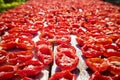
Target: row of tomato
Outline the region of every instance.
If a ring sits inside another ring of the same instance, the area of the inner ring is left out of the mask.
[[[120,78],[120,72],[119,74],[120,69],[119,65],[120,59],[120,31],[119,33],[120,27],[120,21],[119,16],[120,18],[119,12],[120,14],[120,8],[118,7],[116,7],[110,4],[99,1],[96,4],[94,1],[88,4],[88,5],[92,7],[88,8],[88,6],[85,6],[86,11],[85,16],[86,14],[86,22],[83,22],[81,25],[83,26],[80,28],[84,28],[84,31],[80,32],[82,33],[77,34],[77,36],[76,40],[79,45],[81,50],[83,54],[86,58],[85,61],[88,67],[92,72],[92,73],[89,80],[119,80]]]
[[[6,12],[0,16],[0,35],[2,35],[2,40],[0,44],[2,49],[1,54],[3,55],[5,52],[5,56],[1,58],[4,58],[6,55],[6,59],[2,59],[0,60],[5,60],[5,65],[8,64],[13,64],[17,66],[16,70],[14,71],[15,75],[13,76],[12,74],[12,77],[19,78],[38,74],[40,72],[41,68],[41,64],[45,64],[43,66],[50,64],[53,60],[53,54],[51,45],[49,42],[57,44],[66,43],[67,45],[70,43],[71,39],[70,34],[78,35],[76,39],[79,45],[82,46],[81,49],[83,53],[83,55],[89,59],[90,58],[102,56],[105,57],[115,56],[119,56],[120,50],[119,51],[120,41],[119,30],[120,30],[119,26],[120,22],[119,23],[120,18],[119,16],[120,8],[116,6],[116,7],[110,4],[97,0],[92,0],[85,4],[79,3],[79,0],[74,1],[67,1],[67,0],[63,2],[59,1],[49,1],[51,2],[35,0],[30,0],[24,4]],[[59,77],[58,75],[62,74],[66,79],[69,74],[71,76],[76,76],[72,74],[71,75],[70,71],[76,68],[77,62],[78,64],[78,59],[76,55],[74,54],[73,49],[71,53],[71,51],[66,50],[64,51],[58,51],[58,53],[55,58],[57,66],[63,71],[59,73],[57,73],[53,76],[54,78]],[[40,40],[42,40],[42,42],[40,41],[35,44],[33,40],[32,39],[37,35],[38,35]],[[30,60],[34,57],[38,56],[37,57],[37,61],[41,61],[39,62],[34,62],[34,60],[29,62],[33,61],[33,63],[28,63],[30,58]],[[32,64],[32,69],[34,67],[33,66],[37,66],[34,71],[36,72],[26,72],[26,71],[30,70],[31,66],[30,64]],[[64,56],[67,62],[67,63],[63,64],[64,58]],[[6,72],[7,67],[2,71]],[[73,66],[67,66],[68,63]],[[4,67],[4,64],[0,65]],[[28,68],[26,70],[26,64]],[[95,75],[98,74],[96,71]],[[22,73],[24,73],[29,73],[28,74],[24,74]],[[70,79],[73,77],[68,77]],[[17,51],[16,53],[16,49],[18,49]],[[70,63],[68,60],[70,59]],[[23,62],[27,60],[27,62]],[[67,71],[64,69],[68,69]],[[34,74],[29,74],[30,73],[32,73]],[[40,32],[40,34],[37,33]],[[13,51],[10,50],[13,49]],[[72,56],[73,59],[71,59]],[[75,79],[75,77],[72,78]],[[7,31],[8,33],[5,32]],[[66,44],[61,44],[64,45]],[[36,52],[33,51],[35,50]],[[3,74],[5,73],[0,73]],[[92,79],[93,80],[96,78]],[[35,52],[35,56],[34,55]]]

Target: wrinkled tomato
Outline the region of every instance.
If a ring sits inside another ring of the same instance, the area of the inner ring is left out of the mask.
[[[37,53],[38,54],[36,54],[38,59],[44,63],[46,65],[50,64],[53,60],[53,53],[50,47],[46,45],[42,45],[38,48]]]
[[[57,50],[59,52],[66,50],[69,50],[74,52],[75,54],[76,52],[76,50],[72,45],[63,43],[63,44],[58,45]]]
[[[11,65],[4,65],[0,67],[0,79],[7,80],[9,80],[13,77],[16,70],[16,67]]]
[[[108,76],[101,75],[98,71],[97,71],[95,72],[90,76],[89,80],[113,80]]]
[[[49,32],[42,32],[40,35],[40,39],[44,39],[49,41],[52,42],[54,41],[54,34]]]
[[[105,48],[101,45],[87,44],[85,44],[81,49],[82,52],[85,57],[90,58],[94,57],[98,57],[102,55],[103,55],[104,49]]]
[[[58,52],[55,57],[55,61],[58,67],[62,70],[67,70],[71,71],[75,69],[76,68],[79,61],[79,58],[72,52],[68,50],[64,50],[66,51]]]
[[[6,59],[7,52],[3,50],[0,50],[0,64],[4,63],[5,61],[6,63],[7,57]]]
[[[31,76],[35,76],[35,75],[39,74],[44,66],[43,63],[38,60],[30,60],[28,61],[27,61],[24,63],[18,65],[18,69],[16,73],[20,76],[23,77]]]
[[[109,57],[108,59],[110,63],[109,71],[113,74],[115,74],[120,75],[120,57],[114,56]]]
[[[120,37],[119,39],[117,39],[116,43],[120,48]]]
[[[76,80],[76,78],[75,74],[73,74],[68,71],[63,71],[61,72],[57,72],[48,79],[51,80]]]
[[[55,43],[57,44],[66,43],[70,43],[71,39],[70,35],[55,35]]]
[[[95,71],[102,72],[107,70],[109,66],[109,61],[107,59],[95,58],[88,58],[87,60],[86,58],[86,63],[91,70]]]
[[[117,45],[107,44],[109,45],[104,45],[105,51],[103,54],[105,57],[115,56],[119,56],[120,58],[120,51],[118,46]]]

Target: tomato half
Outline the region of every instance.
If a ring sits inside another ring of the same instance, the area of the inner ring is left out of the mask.
[[[87,60],[86,58],[86,63],[91,70],[95,71],[102,72],[107,70],[109,66],[109,61],[107,59],[95,58],[88,58]]]
[[[41,61],[44,61],[42,62],[46,65],[50,64],[53,60],[53,53],[50,47],[46,45],[41,45],[38,49],[36,54],[38,59]]]
[[[112,80],[109,76],[105,76],[101,75],[97,70],[96,72],[93,72],[95,73],[91,75],[89,79],[90,80]]]
[[[5,61],[6,63],[7,57],[6,59],[7,52],[3,50],[0,50],[0,64],[4,63]]]
[[[114,56],[109,57],[108,59],[110,63],[109,71],[113,74],[115,74],[120,75],[120,57]]]
[[[0,69],[0,79],[9,80],[14,76],[16,69],[16,67],[11,65],[3,65],[5,66],[1,66]]]
[[[103,54],[105,57],[115,56],[119,56],[120,58],[120,51],[118,46],[117,45],[107,44],[109,45],[104,45],[105,51]]]
[[[57,50],[58,52],[66,50],[70,50],[74,52],[75,54],[76,52],[76,50],[72,45],[68,44],[63,44],[65,43],[58,45]]]
[[[57,44],[66,43],[70,43],[71,39],[70,35],[55,35],[55,43]]]
[[[63,71],[61,72],[57,72],[48,79],[51,80],[76,80],[76,78],[75,74],[73,74],[68,71]]]
[[[43,63],[38,60],[30,60],[28,61],[27,61],[24,63],[18,65],[18,69],[16,73],[20,76],[23,77],[31,76],[35,76],[35,75],[39,74],[44,66]]]
[[[120,48],[120,37],[119,39],[117,39],[116,43]]]
[[[104,49],[105,48],[101,45],[87,44],[85,44],[81,49],[82,52],[85,57],[90,58],[94,57],[98,57],[102,55],[103,55]]]
[[[33,43],[32,39],[28,38],[24,38],[20,37],[21,38],[16,39],[16,41],[18,48],[29,50],[33,50],[35,45],[34,46],[34,41]],[[17,40],[18,40],[18,41],[17,42]]]
[[[76,68],[79,61],[79,58],[72,52],[68,50],[64,50],[66,51],[58,52],[55,57],[55,61],[58,67],[62,70],[70,70],[70,71],[75,69]]]
[[[43,39],[53,42],[54,40],[54,34],[49,32],[43,32],[41,33],[39,38],[42,39]]]

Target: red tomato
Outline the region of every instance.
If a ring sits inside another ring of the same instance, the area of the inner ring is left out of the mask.
[[[0,29],[0,35],[2,35],[5,31],[6,30],[9,28],[6,26],[2,26],[0,25],[1,26]]]
[[[87,33],[80,33],[79,35],[78,33],[76,40],[79,45],[80,46],[84,46],[85,44],[94,43],[94,37],[91,36]]]
[[[66,51],[59,52],[56,54],[55,59],[57,66],[62,70],[70,70],[70,71],[75,69],[76,68],[79,61],[79,58],[72,52],[68,50],[64,50]]]
[[[119,80],[120,79],[120,75],[116,75],[112,77],[112,80]]]
[[[104,44],[102,45],[108,44],[112,44],[112,39],[110,38],[104,37],[100,37],[102,38],[97,38],[95,41],[96,44]]]
[[[10,80],[14,75],[16,70],[16,67],[11,65],[3,65],[5,66],[1,66],[0,69],[0,79],[6,80]]]
[[[50,42],[43,39],[39,40],[38,42],[36,42],[35,46],[37,49],[38,51],[39,49],[42,45],[45,45],[51,48],[52,48],[52,44]]]
[[[7,62],[10,64],[13,64],[22,63],[29,60],[33,58],[33,51],[31,51],[27,50],[29,51],[24,51],[12,52],[8,52],[7,58]]]
[[[35,60],[31,60],[27,61],[24,63],[18,65],[18,67],[17,74],[22,77],[33,76],[34,76],[40,73],[43,67],[44,67],[43,63],[39,62],[41,61]]]
[[[69,35],[70,33],[71,32],[67,29],[61,28],[57,28],[59,29],[55,29],[55,35]]]
[[[13,41],[9,42],[5,41],[6,42],[1,42],[0,46],[1,46],[3,50],[7,50],[11,49],[16,48],[16,43]]]
[[[86,45],[85,44],[85,40],[79,37],[77,37],[76,40],[79,45],[80,46]]]
[[[18,60],[17,54],[11,53],[10,52],[7,56],[7,63],[14,65],[18,64],[17,63],[17,58]]]
[[[48,79],[51,80],[76,80],[76,78],[75,74],[73,74],[68,71],[63,71],[61,72],[57,72]]]
[[[33,58],[34,54],[33,51],[29,50],[31,51],[27,50],[29,51],[22,51],[16,52],[13,54],[17,54],[17,61],[18,63],[22,63],[29,60]]]
[[[105,52],[102,54],[106,57],[115,56],[119,56],[120,58],[120,51],[118,46],[117,45],[107,44],[109,45],[104,45],[105,49]]]
[[[109,61],[107,59],[95,58],[88,58],[87,60],[86,58],[86,63],[91,70],[95,71],[102,72],[107,70],[109,66]]]
[[[96,72],[93,72],[95,73],[91,75],[89,80],[113,80],[109,77],[111,76],[105,76],[101,75],[97,70]]]
[[[10,39],[19,37],[28,38],[32,39],[33,37],[33,35],[29,33],[18,33],[14,32],[12,33],[8,33],[8,35],[6,35],[2,36],[2,40],[9,40]]]
[[[114,56],[109,57],[108,59],[110,63],[109,71],[113,74],[115,74],[120,75],[120,63],[119,65],[120,61],[120,57]]]
[[[24,78],[20,80],[34,80],[32,78],[24,77]]]
[[[71,29],[71,33],[73,34],[77,34],[80,27],[80,25],[78,24],[74,24],[76,23],[72,24]]]
[[[55,43],[57,44],[66,43],[70,43],[71,39],[70,35],[56,35],[55,38]]]
[[[4,61],[5,63],[7,59],[6,58],[7,52],[3,50],[0,50],[0,64],[4,63]]]
[[[70,50],[74,52],[75,54],[76,52],[76,50],[72,45],[68,44],[63,44],[65,43],[58,45],[57,50],[59,52],[66,50]]]
[[[50,64],[53,60],[53,53],[51,49],[51,48],[46,45],[41,45],[37,51],[37,58],[41,61],[42,60],[45,65],[46,65]]]
[[[22,32],[25,33],[29,33],[33,35],[37,34],[37,33],[39,29],[39,27],[33,25],[27,24],[28,25],[23,25],[19,27],[15,27],[9,30],[8,32],[11,33],[15,32],[18,33]]]
[[[104,49],[102,45],[98,45],[90,44],[85,44],[81,49],[84,56],[90,58],[94,57],[98,57],[102,55],[104,51]]]
[[[0,45],[3,47],[1,48],[7,50],[16,48],[19,49],[32,50],[34,47],[34,41],[33,43],[32,39],[20,37],[15,37],[17,38],[11,38],[2,42]]]
[[[18,39],[16,39],[16,43],[17,43],[18,48],[25,49],[25,50],[33,50],[34,49],[34,42],[32,41],[32,39],[29,39],[29,38],[18,38]],[[17,41],[18,40],[18,41]]]
[[[54,39],[54,34],[49,32],[42,32],[40,35],[40,39],[44,39],[50,41],[52,41],[53,43]]]
[[[120,37],[119,39],[117,39],[116,43],[120,48]]]

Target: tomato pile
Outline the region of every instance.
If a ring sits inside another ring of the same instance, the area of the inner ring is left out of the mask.
[[[56,0],[30,0],[25,3],[12,9],[7,11],[0,15],[0,72],[0,80],[36,80],[36,76],[42,74],[42,70],[44,70],[47,66],[51,67],[53,65],[52,63],[56,64],[60,71],[56,71],[53,75],[49,73],[49,80],[79,80],[74,72],[78,65],[80,61],[78,54],[81,54],[76,51],[76,46],[81,52],[85,62],[91,72],[89,80],[119,80],[120,78],[120,7],[104,2],[100,0],[64,0],[66,1]],[[72,39],[71,35],[77,36],[75,39],[78,44],[74,46],[70,43],[75,43],[70,40]],[[51,72],[51,70],[48,71]]]

